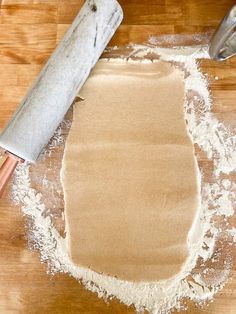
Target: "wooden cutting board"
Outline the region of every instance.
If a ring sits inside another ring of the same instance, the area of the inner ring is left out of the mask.
[[[59,274],[54,277],[49,276],[46,272],[46,266],[40,263],[39,253],[29,251],[26,238],[25,221],[21,214],[20,209],[12,205],[6,198],[0,200],[0,314],[20,313],[24,314],[43,313],[73,313],[96,314],[108,313],[112,314],[125,313],[134,313],[134,309],[122,305],[117,301],[113,301],[108,304],[90,292],[85,290],[77,281],[67,275]],[[74,18],[84,1],[80,0],[2,0],[0,12],[0,130],[4,127],[28,88],[39,71]],[[206,43],[210,35],[227,11],[236,2],[231,0],[124,0],[120,0],[125,16],[123,23],[109,45],[124,45],[130,42],[139,43],[147,42],[150,35],[179,34],[186,34],[183,44],[198,43],[198,36],[191,36],[196,33],[204,33]],[[213,110],[219,119],[229,126],[236,127],[236,57],[221,63],[205,60],[201,61],[202,71],[208,74],[212,91],[214,102]],[[202,313],[215,314],[231,314],[236,313],[236,273],[234,268],[232,280],[227,283],[225,287],[208,307],[201,309],[197,308],[191,303],[188,310],[183,313],[192,314]],[[217,76],[218,80],[213,79]]]

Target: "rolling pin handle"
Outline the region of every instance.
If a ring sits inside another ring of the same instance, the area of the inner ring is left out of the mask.
[[[8,152],[6,152],[6,156],[7,155],[5,160],[0,168],[0,198],[1,198],[8,183],[18,163],[23,161],[22,159]]]

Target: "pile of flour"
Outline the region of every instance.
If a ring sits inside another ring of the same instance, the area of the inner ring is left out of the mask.
[[[30,232],[30,236],[34,243],[34,247],[40,251],[42,261],[47,262],[51,272],[63,272],[68,273],[82,282],[87,289],[97,293],[98,297],[109,298],[115,297],[128,306],[133,304],[138,311],[145,309],[153,314],[166,313],[174,309],[185,309],[184,300],[189,299],[201,304],[211,299],[218,290],[222,288],[230,274],[232,259],[229,250],[225,250],[224,244],[219,245],[219,241],[226,240],[233,245],[236,239],[236,229],[230,227],[229,220],[234,213],[235,192],[235,186],[230,177],[236,163],[236,153],[235,149],[236,139],[226,127],[215,118],[211,111],[211,99],[206,78],[199,70],[197,60],[201,58],[208,58],[207,49],[203,47],[185,47],[173,49],[139,46],[134,46],[128,58],[142,59],[140,62],[151,62],[144,59],[149,55],[158,55],[160,59],[171,62],[181,67],[185,72],[185,114],[188,132],[194,144],[198,146],[212,164],[212,182],[204,182],[204,169],[200,169],[198,180],[201,192],[201,199],[196,218],[188,237],[189,249],[189,257],[181,272],[176,276],[165,281],[153,282],[143,282],[135,283],[121,280],[97,273],[91,270],[73,264],[66,251],[65,240],[55,226],[51,214],[45,215],[48,209],[44,201],[44,196],[32,187],[30,169],[28,164],[18,165],[12,189],[12,199],[21,204],[23,213],[32,219],[33,223]],[[44,153],[49,159],[52,150],[64,142],[65,138],[59,128],[50,145]],[[222,257],[224,264],[224,269],[220,273],[215,271],[218,264],[222,265]],[[46,185],[50,185],[50,180],[43,176],[42,181]],[[217,242],[217,253],[215,250]]]

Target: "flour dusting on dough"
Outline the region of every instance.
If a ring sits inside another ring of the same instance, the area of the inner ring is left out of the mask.
[[[187,298],[201,304],[213,298],[214,294],[223,287],[230,273],[231,261],[230,249],[225,250],[225,245],[219,246],[218,251],[214,252],[215,244],[225,238],[231,239],[231,244],[235,242],[235,229],[228,224],[228,219],[234,214],[235,192],[235,186],[230,177],[236,163],[236,153],[235,149],[236,139],[224,125],[218,121],[211,112],[211,100],[206,79],[198,69],[197,58],[207,58],[207,51],[204,47],[169,49],[140,46],[135,46],[129,57],[144,58],[150,53],[159,55],[160,59],[180,64],[186,70],[185,89],[186,94],[185,109],[185,115],[190,136],[194,144],[198,146],[212,164],[213,182],[205,182],[202,168],[202,175],[198,178],[201,185],[201,205],[195,222],[189,234],[189,244],[194,243],[197,237],[197,244],[191,245],[190,255],[184,269],[175,277],[165,281],[132,283],[96,273],[88,269],[76,266],[71,261],[65,250],[65,240],[56,229],[51,215],[44,215],[47,209],[42,194],[32,187],[29,165],[25,164],[18,166],[12,190],[13,200],[22,204],[22,212],[32,219],[33,226],[30,231],[31,241],[33,238],[35,247],[40,251],[42,261],[47,261],[52,272],[65,272],[82,281],[86,288],[96,293],[103,298],[115,297],[128,306],[133,304],[140,311],[146,308],[151,314],[167,313],[174,309],[184,309],[184,299]],[[215,266],[223,260],[223,250],[228,253],[223,261],[225,266],[225,270],[220,273],[214,270],[218,267],[210,267],[211,263]],[[54,144],[58,141],[54,138]]]

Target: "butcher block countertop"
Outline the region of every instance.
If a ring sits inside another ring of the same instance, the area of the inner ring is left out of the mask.
[[[92,293],[86,290],[74,279],[64,274],[48,275],[46,265],[41,263],[39,253],[28,250],[25,224],[25,220],[19,208],[14,206],[6,197],[0,200],[0,314],[7,314],[19,313],[26,314],[72,313],[89,314],[120,314],[135,313],[133,307],[129,308],[114,300],[107,304]],[[4,127],[24,95],[27,89],[50,55],[77,13],[84,1],[80,0],[0,0],[1,5],[0,14],[0,130]],[[197,43],[199,36],[190,36],[194,34],[202,34],[205,42],[209,41],[210,36],[227,11],[236,1],[228,0],[119,0],[124,10],[124,20],[109,46],[118,46],[130,43],[147,43],[151,35],[155,36],[179,34],[184,35],[192,44]],[[213,110],[219,120],[229,126],[236,127],[236,57],[220,63],[204,60],[200,61],[202,71],[208,75],[214,103]],[[196,307],[193,303],[189,303],[189,309],[183,313],[190,314],[231,314],[236,313],[236,265],[232,271],[232,278],[216,296],[213,303],[203,308]],[[218,80],[213,79],[218,76]],[[236,262],[236,252],[234,258]]]

